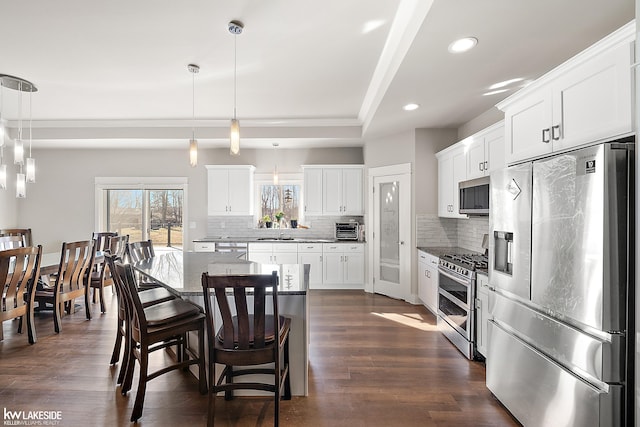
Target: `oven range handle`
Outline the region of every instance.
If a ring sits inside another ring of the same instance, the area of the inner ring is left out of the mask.
[[[439,293],[443,295],[451,302],[464,310],[468,312],[472,310],[472,308],[467,304],[462,302],[444,289],[439,289]]]
[[[469,287],[469,280],[464,278],[462,278],[447,271],[439,267],[438,270],[440,274],[442,274],[447,277],[465,286]]]

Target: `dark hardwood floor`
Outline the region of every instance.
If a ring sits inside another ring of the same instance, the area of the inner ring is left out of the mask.
[[[467,361],[435,328],[435,318],[423,307],[357,291],[310,291],[311,330],[309,395],[282,402],[280,419],[283,426],[475,426],[515,426],[519,425],[484,386],[485,369],[483,363]],[[0,342],[0,411],[62,411],[61,426],[128,426],[136,389],[126,396],[121,395],[115,383],[118,367],[108,365],[116,332],[116,297],[107,291],[107,314],[100,314],[98,304],[92,306],[93,320],[86,321],[83,308],[62,319],[62,333],[54,334],[52,313],[38,313],[36,321],[38,343],[28,345],[26,334],[16,334],[17,322],[9,321],[3,323],[5,340]],[[152,426],[206,426],[207,398],[198,393],[196,379],[178,370],[151,380],[147,389],[143,415],[137,424]],[[273,404],[270,398],[240,398],[227,403],[220,396],[217,405],[216,424],[222,426],[272,426]],[[160,365],[167,353],[157,353],[152,366]]]

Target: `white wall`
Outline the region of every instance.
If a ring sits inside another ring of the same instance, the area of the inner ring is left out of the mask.
[[[28,185],[27,198],[18,202],[17,209],[17,221],[9,216],[6,220],[6,226],[32,227],[34,242],[44,245],[44,252],[58,251],[63,241],[87,239],[94,230],[95,206],[94,177],[188,177],[187,204],[185,208],[188,223],[195,222],[195,229],[185,229],[185,239],[188,250],[192,239],[206,236],[207,229],[207,205],[206,164],[254,164],[259,172],[271,172],[275,158],[272,146],[265,150],[253,150],[243,149],[240,156],[231,157],[227,149],[201,149],[199,153],[199,167],[193,168],[189,167],[186,141],[184,150],[96,150],[54,149],[33,151],[38,165],[37,183]],[[363,164],[362,148],[328,148],[324,149],[277,150],[279,172],[301,172],[300,164],[345,163]],[[2,216],[1,226],[5,226],[5,220]],[[9,204],[15,200],[10,198]]]
[[[22,228],[23,224],[19,221],[18,222],[17,208],[19,200],[15,198],[15,171],[11,170],[13,165],[8,165],[7,168],[8,177],[7,188],[3,190],[0,190],[0,229],[7,228]]]

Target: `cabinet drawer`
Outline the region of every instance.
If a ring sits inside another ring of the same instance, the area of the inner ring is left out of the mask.
[[[274,246],[270,243],[249,243],[248,248],[249,252],[267,252],[271,253]]]
[[[194,242],[194,251],[197,252],[214,252],[215,250],[215,242]]]
[[[272,244],[273,248],[273,252],[276,253],[297,253],[297,244],[289,243],[274,243]]]
[[[297,250],[299,253],[318,252],[322,252],[322,244],[318,243],[301,243],[297,244]]]
[[[421,250],[418,250],[418,261],[429,265],[436,266],[438,265],[439,259],[437,256],[431,254]]]
[[[344,244],[343,251],[343,252],[348,253],[363,253],[364,251],[364,245],[362,244]]]

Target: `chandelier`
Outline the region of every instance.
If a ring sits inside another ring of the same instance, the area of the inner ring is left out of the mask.
[[[14,163],[19,167],[16,177],[16,198],[26,198],[26,183],[35,183],[35,160],[32,156],[31,148],[32,144],[32,102],[31,95],[38,90],[33,83],[21,78],[4,74],[0,74],[0,189],[7,189],[7,166],[5,162],[4,149],[6,145],[6,141],[12,141],[6,131],[6,122],[4,116],[4,88],[12,89],[18,92],[17,108],[18,126],[17,135],[14,141]],[[29,145],[29,154],[25,161],[24,155],[23,96],[25,92],[29,94],[29,135],[28,139]]]

